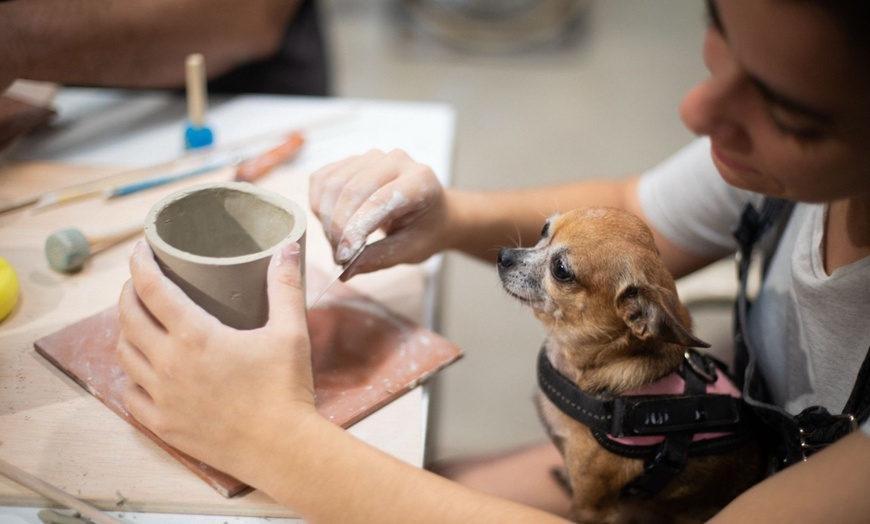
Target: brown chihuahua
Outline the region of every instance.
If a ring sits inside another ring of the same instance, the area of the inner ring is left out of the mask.
[[[544,425],[563,456],[572,499],[571,519],[581,523],[696,523],[706,521],[731,500],[763,477],[765,462],[737,388],[730,381],[722,364],[690,348],[709,346],[692,335],[690,315],[678,299],[674,281],[658,254],[651,231],[640,219],[627,212],[606,208],[577,209],[547,221],[540,242],[532,248],[501,249],[498,261],[499,275],[507,292],[532,308],[548,333],[538,360],[539,392],[536,401]]]

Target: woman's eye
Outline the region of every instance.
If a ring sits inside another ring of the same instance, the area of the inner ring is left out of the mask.
[[[551,267],[551,273],[556,280],[562,282],[567,282],[573,280],[574,276],[570,268],[561,257],[557,257],[552,260]]]
[[[813,141],[820,140],[825,137],[825,132],[823,130],[816,127],[804,127],[806,128],[791,126],[779,121],[774,118],[773,123],[777,130],[784,135],[796,138],[796,139],[804,141]]]
[[[825,138],[827,131],[827,127],[820,124],[812,119],[794,115],[787,110],[782,109],[775,105],[769,105],[768,110],[771,120],[775,128],[782,134],[803,141],[813,141]]]

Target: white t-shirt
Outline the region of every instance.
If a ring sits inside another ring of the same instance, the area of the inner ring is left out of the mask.
[[[775,403],[794,415],[812,405],[823,405],[833,413],[840,413],[850,394],[858,372],[870,346],[870,256],[826,274],[822,262],[822,239],[827,205],[797,203],[793,211],[769,270],[750,311],[748,331],[758,351],[758,364]],[[642,176],[639,187],[640,204],[652,226],[679,247],[700,255],[721,257],[736,251],[737,245],[731,233],[747,201],[759,206],[764,196],[729,186],[720,177],[711,159],[709,139],[698,139]],[[870,436],[869,420],[861,428]]]

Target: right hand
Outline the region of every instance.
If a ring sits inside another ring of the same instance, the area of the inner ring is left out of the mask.
[[[321,221],[326,235],[334,250],[336,263],[345,264],[357,250],[365,244],[370,234],[381,228],[387,236],[370,245],[343,276],[344,280],[356,274],[374,271],[403,263],[419,263],[446,247],[447,229],[447,207],[445,191],[429,167],[416,162],[400,149],[388,153],[372,150],[365,154],[348,158],[326,166],[312,175],[309,198],[313,211]]]

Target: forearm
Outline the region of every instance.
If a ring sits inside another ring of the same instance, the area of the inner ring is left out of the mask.
[[[800,522],[804,524],[851,524],[866,523],[870,513],[870,500],[867,496],[867,489],[870,484],[870,437],[858,431],[811,458],[807,462],[795,465],[771,477],[745,493],[711,520],[709,524],[747,524],[758,523],[771,524]]]
[[[286,25],[298,6],[298,0],[265,0],[243,5],[226,0],[156,0],[147,2],[75,0],[16,0],[0,3],[0,72],[0,84],[16,77],[70,84],[77,84],[148,88],[183,86],[185,56],[192,52],[202,52],[206,57],[208,73],[212,78],[240,64],[270,54],[278,43]]]
[[[450,249],[456,249],[487,261],[495,261],[500,246],[532,246],[539,240],[542,227],[549,216],[578,207],[593,206],[615,207],[635,212],[631,205],[634,188],[634,178],[616,181],[598,180],[538,188],[496,192],[472,192],[448,191],[448,219],[451,223],[447,229],[455,233],[453,238],[448,240]]]
[[[319,418],[309,421],[306,429],[299,431],[286,430],[275,434],[298,434],[297,438],[282,443],[273,441],[273,447],[260,451],[268,460],[248,461],[259,465],[274,464],[270,470],[257,469],[253,483],[283,504],[294,509],[309,523],[396,523],[407,524],[429,522],[486,523],[534,522],[544,524],[550,522],[565,522],[554,516],[504,500],[472,491],[429,472],[415,468],[365,444],[329,422]]]

